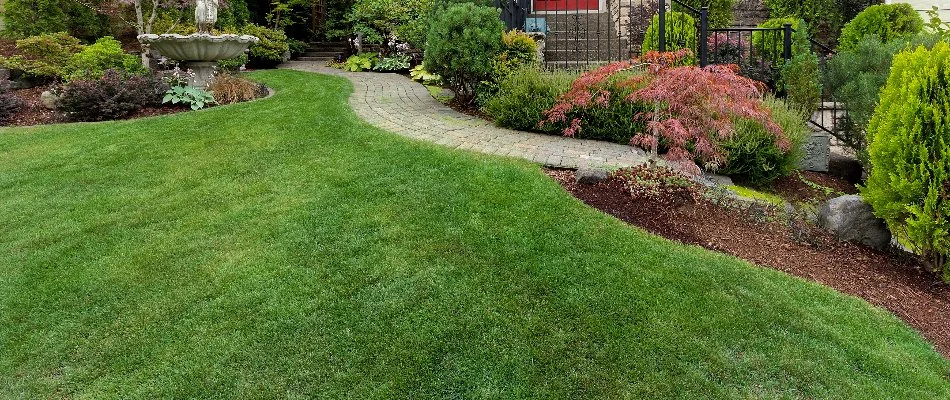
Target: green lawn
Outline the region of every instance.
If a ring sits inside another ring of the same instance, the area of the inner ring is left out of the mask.
[[[271,99],[186,114],[133,121],[0,130],[0,398],[660,398],[907,398],[950,398],[950,365],[914,332],[892,315],[822,287],[702,249],[675,244],[630,227],[574,200],[531,163],[473,154],[405,140],[360,122],[345,105],[350,86],[342,79],[288,71],[271,71],[253,75],[279,91]]]

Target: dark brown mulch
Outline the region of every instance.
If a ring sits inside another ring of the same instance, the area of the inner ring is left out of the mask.
[[[50,86],[40,86],[35,88],[12,91],[24,101],[24,107],[8,121],[7,126],[29,126],[50,124],[67,122],[65,115],[61,112],[54,110],[50,110],[42,106],[39,99],[42,92],[50,89]],[[191,110],[185,107],[161,105],[161,106],[143,108],[143,109],[125,119],[131,119],[154,116],[178,113]]]
[[[817,199],[823,200],[843,194],[853,194],[857,193],[857,187],[843,178],[821,173],[808,171],[804,171],[799,173],[777,179],[773,184],[770,191],[793,203]],[[826,188],[832,189],[833,193],[826,193],[821,189],[810,186],[802,180],[803,179]]]
[[[666,206],[669,202],[632,198],[616,178],[594,185],[583,185],[575,182],[574,170],[546,170],[546,172],[576,197],[588,204],[622,220],[667,238],[725,253],[825,285],[844,293],[860,297],[877,306],[887,309],[921,332],[945,357],[950,357],[950,287],[939,283],[932,274],[924,270],[918,261],[910,257],[879,252],[860,245],[837,241],[831,234],[815,229],[806,231],[809,243],[792,239],[803,228],[791,228],[783,224],[758,221],[735,210],[718,206],[704,200],[675,207]]]

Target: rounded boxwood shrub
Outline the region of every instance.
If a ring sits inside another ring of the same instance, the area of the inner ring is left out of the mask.
[[[258,37],[260,41],[250,46],[248,54],[249,59],[248,63],[251,67],[258,68],[272,68],[285,61],[286,57],[290,50],[288,38],[282,30],[268,28],[251,24],[244,27],[244,33]]]
[[[820,0],[765,0],[765,4],[769,11],[769,15],[773,17],[792,17],[802,19],[808,23],[810,35],[822,43],[832,42],[837,36],[844,22],[843,8],[840,1]]]
[[[892,232],[899,240],[919,253],[934,270],[942,275],[944,281],[950,282],[950,270],[946,263],[950,250],[950,110],[950,45],[941,41],[929,51],[922,46],[895,56],[887,82],[880,96],[880,101],[868,127],[870,168],[866,186],[862,188],[862,193],[877,215],[885,221]]]
[[[684,48],[690,49],[693,54],[697,54],[697,36],[696,23],[693,17],[685,13],[673,11],[665,13],[666,45],[666,51],[670,52]],[[641,54],[645,54],[651,51],[659,51],[659,14],[653,16],[652,20],[646,31],[641,49]]]
[[[492,70],[492,61],[499,52],[504,28],[497,9],[483,6],[477,6],[471,3],[464,3],[451,6],[438,13],[430,27],[424,58],[425,68],[433,73],[439,74],[451,84],[460,102],[470,104],[474,98],[474,91],[479,82],[490,77]]]
[[[903,3],[883,4],[870,6],[845,25],[840,35],[839,44],[839,50],[853,50],[862,38],[872,34],[877,36],[885,43],[902,36],[914,34],[921,32],[924,24],[922,19],[910,4]]]

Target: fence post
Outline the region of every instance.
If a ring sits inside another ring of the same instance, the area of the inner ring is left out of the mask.
[[[658,26],[659,30],[658,35],[658,46],[660,52],[666,52],[666,28],[665,24],[666,4],[666,0],[658,0]]]
[[[792,56],[792,34],[793,32],[792,25],[789,23],[784,24],[783,45],[783,59],[786,61],[790,60]]]
[[[703,6],[700,11],[700,28],[699,47],[700,67],[706,67],[708,64],[708,13],[709,9],[708,6]]]

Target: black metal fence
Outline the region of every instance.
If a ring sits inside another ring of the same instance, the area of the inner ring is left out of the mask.
[[[792,26],[787,24],[779,28],[751,28],[745,27],[709,28],[709,11],[707,7],[697,9],[679,0],[495,0],[496,6],[502,10],[502,18],[508,28],[545,34],[542,46],[545,67],[553,69],[587,69],[593,66],[640,56],[646,50],[669,51],[688,47],[696,54],[700,67],[715,64],[736,64],[742,75],[761,81],[776,90],[781,66],[792,57]],[[818,129],[833,134],[841,111],[823,92],[822,108],[812,119],[811,124]],[[824,68],[824,61],[834,54],[833,50],[811,39],[812,49],[821,59],[820,70]]]

